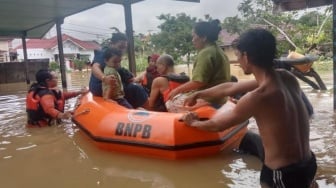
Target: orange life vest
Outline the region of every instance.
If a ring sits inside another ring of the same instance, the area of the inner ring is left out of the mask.
[[[168,99],[168,96],[171,91],[184,83],[188,82],[190,79],[187,75],[183,74],[179,74],[181,75],[171,75],[161,76],[168,79],[168,83],[169,85],[167,89],[161,93],[160,94],[158,98],[155,102],[155,103],[154,107],[155,111],[167,111],[165,104],[165,103]]]
[[[51,125],[51,120],[53,120],[53,118],[49,115],[44,112],[42,107],[41,104],[41,100],[42,96],[49,94],[54,96],[54,100],[55,108],[56,109],[62,112],[64,111],[64,98],[61,92],[59,91],[54,90],[35,84],[30,89],[26,97],[26,109],[28,121],[28,125],[38,126],[42,126]]]
[[[166,102],[168,100],[168,96],[171,91],[181,85],[189,81],[190,80],[189,77],[183,74],[179,74],[181,75],[172,75],[162,76],[168,79],[169,86],[166,90],[162,92],[164,102]]]

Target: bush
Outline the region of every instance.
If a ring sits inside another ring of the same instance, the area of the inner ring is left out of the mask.
[[[314,62],[313,66],[312,66],[315,70],[315,71],[319,72],[324,71],[332,71],[333,69],[333,63],[331,59],[325,59],[327,60],[319,61]]]
[[[58,62],[53,61],[49,63],[49,69],[50,69],[54,71],[60,70],[60,66]]]
[[[144,69],[146,69],[148,65],[147,61],[147,57],[145,58],[141,58],[137,57],[136,60],[136,72],[142,72],[146,70]],[[126,58],[122,60],[121,65],[123,67],[127,69],[129,69],[129,63],[128,58]]]
[[[75,67],[75,69],[82,71],[82,70],[86,64],[87,63],[83,60],[79,59],[75,59],[73,60]]]

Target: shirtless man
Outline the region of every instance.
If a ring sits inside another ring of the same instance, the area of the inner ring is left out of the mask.
[[[301,97],[301,91],[298,83],[295,77],[289,72],[285,70],[277,70],[273,69],[273,60],[275,56],[276,45],[274,36],[269,32],[263,29],[252,29],[241,35],[237,43],[237,49],[236,53],[239,63],[246,74],[253,74],[257,82],[252,81],[241,83],[236,83],[236,87],[246,88],[250,87],[251,91],[244,95],[237,103],[236,107],[230,111],[223,111],[219,110],[217,114],[207,121],[199,121],[197,114],[193,113],[188,113],[182,117],[186,124],[189,126],[209,131],[220,131],[243,122],[251,117],[255,117],[263,144],[265,153],[265,160],[261,171],[260,180],[262,184],[271,187],[309,187],[314,179],[317,167],[315,157],[310,148],[309,141],[309,117],[304,103]],[[217,88],[211,88],[213,94],[215,89],[221,93],[219,85]],[[193,105],[194,100],[187,100],[188,105]],[[197,95],[202,98],[202,93]],[[193,96],[194,99],[198,97]]]

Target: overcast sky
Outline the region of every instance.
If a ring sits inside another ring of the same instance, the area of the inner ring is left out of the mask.
[[[162,14],[170,14],[175,16],[178,13],[184,13],[192,17],[204,18],[204,15],[209,14],[212,18],[221,20],[222,22],[225,17],[234,16],[238,14],[237,7],[242,0],[203,0],[199,3],[184,2],[171,0],[144,0],[146,1],[139,2],[132,5],[133,29],[136,34],[141,33],[147,34],[149,32],[156,32],[160,30],[156,27],[162,22],[157,17]],[[124,7],[120,5],[109,4],[105,4],[100,6],[96,7],[66,18],[62,26],[63,32],[84,40],[98,39],[104,37],[108,37],[112,31],[110,27],[118,27],[123,33],[125,30]],[[52,29],[47,36],[48,37],[56,35],[55,29]]]

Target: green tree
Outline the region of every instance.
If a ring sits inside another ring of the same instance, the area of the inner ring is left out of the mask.
[[[233,17],[226,17],[223,22],[222,24],[222,28],[226,30],[230,33],[235,34],[241,34],[247,27],[247,25],[245,21],[238,17],[238,15],[237,15]]]
[[[187,56],[190,60],[190,55],[195,52],[194,48],[191,41],[192,37],[191,33],[193,25],[196,23],[197,19],[194,17],[187,16],[185,13],[180,13],[175,16],[168,14],[163,14],[157,17],[158,19],[163,21],[163,23],[157,27],[162,31],[151,36],[151,41],[154,46],[158,51],[172,55],[176,59],[182,56]]]
[[[268,0],[244,0],[238,7],[240,15],[232,17],[225,18],[223,22],[223,26],[229,33],[240,33],[249,28],[260,27],[266,28],[272,31],[277,38],[278,42],[278,49],[281,55],[289,50],[295,50],[304,53],[308,52],[313,47],[319,44],[331,42],[332,37],[331,28],[331,9],[328,7],[324,13],[320,11],[304,12],[300,17],[297,11],[285,12],[274,12],[272,2]]]

